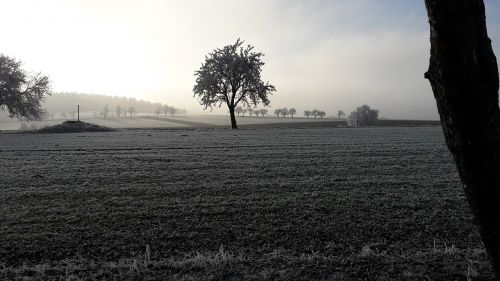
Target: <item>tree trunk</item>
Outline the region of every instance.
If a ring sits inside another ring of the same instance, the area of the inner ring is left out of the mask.
[[[231,123],[231,128],[233,129],[237,129],[236,119],[235,116],[235,112],[234,107],[229,107]]]
[[[469,205],[477,223],[480,234],[498,279],[500,275],[500,113],[498,101],[499,78],[497,61],[492,49],[487,33],[483,0],[425,0],[429,18],[431,33],[431,54],[429,70],[424,76],[430,81],[437,104],[447,145],[455,160]]]

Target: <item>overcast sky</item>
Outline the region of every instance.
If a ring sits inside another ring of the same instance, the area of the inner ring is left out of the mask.
[[[429,83],[422,77],[428,66],[429,46],[427,20],[423,0],[199,0],[42,0],[0,0],[2,6],[0,52],[22,60],[26,69],[50,75],[54,91],[66,91],[125,96],[165,103],[186,109],[191,113],[203,113],[202,108],[192,94],[194,75],[207,53],[241,38],[265,54],[262,79],[276,85],[277,91],[271,98],[271,107],[295,107],[299,111],[316,108],[333,115],[340,109],[347,112],[364,103],[380,110],[383,117],[433,119],[438,117]],[[486,0],[489,29],[496,53],[500,56],[500,4],[498,0]]]

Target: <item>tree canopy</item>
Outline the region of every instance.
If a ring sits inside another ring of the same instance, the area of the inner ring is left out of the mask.
[[[378,118],[379,111],[375,109],[371,109],[368,105],[363,105],[361,106],[356,108],[356,110],[352,112],[351,113],[348,118],[348,122],[350,125],[355,127],[360,126],[367,126],[374,125]]]
[[[235,107],[240,104],[245,107],[257,106],[261,101],[266,107],[270,102],[268,96],[277,89],[268,82],[261,81],[261,73],[264,62],[262,61],[263,53],[253,51],[254,47],[250,45],[243,46],[244,41],[238,39],[234,44],[225,46],[221,49],[216,49],[205,57],[205,61],[202,65],[199,70],[195,71],[196,81],[194,88],[193,87],[194,96],[199,98],[200,103],[206,109],[215,106],[227,105],[231,116],[231,122],[232,128],[237,128],[235,114]]]
[[[31,74],[21,68],[21,62],[0,53],[0,110],[7,111],[11,118],[17,118],[31,121],[44,119],[45,113],[41,105],[46,95],[50,95],[50,82],[48,77],[39,73]]]

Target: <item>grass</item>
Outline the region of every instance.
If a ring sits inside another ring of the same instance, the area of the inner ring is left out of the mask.
[[[0,134],[0,158],[7,164],[1,166],[0,199],[0,279],[79,280],[370,280],[490,280],[493,274],[470,215],[455,168],[438,128],[428,128],[292,129],[228,130],[217,129],[195,130],[141,130],[83,134]]]
[[[391,255],[384,251],[372,249],[373,245],[364,245],[358,254],[346,256],[341,260],[333,256],[327,256],[314,252],[297,256],[288,256],[281,251],[276,250],[257,259],[253,259],[240,255],[235,255],[225,250],[223,246],[216,252],[201,253],[197,252],[186,255],[180,258],[172,258],[157,260],[151,259],[147,245],[144,254],[133,258],[125,258],[117,261],[103,262],[85,259],[80,256],[49,264],[40,264],[32,266],[25,264],[19,267],[3,267],[1,278],[16,280],[28,277],[32,280],[100,280],[104,279],[117,280],[272,280],[311,280],[311,278],[321,280],[354,280],[358,279],[377,280],[429,280],[431,275],[438,280],[447,280],[451,278],[471,280],[490,280],[479,278],[479,270],[487,271],[488,267],[482,261],[486,254],[483,250],[469,252],[456,249],[452,252],[442,251],[422,251],[412,254],[408,254],[403,251],[396,255]],[[457,271],[457,265],[450,264],[464,256],[469,257],[466,272]],[[357,265],[357,272],[339,272],[339,266]],[[440,275],[436,276],[428,271],[430,261],[436,263],[436,271],[441,271]],[[332,273],[326,277],[315,271],[319,268]],[[387,279],[387,278],[396,273],[400,276]],[[329,270],[324,267],[329,267],[338,271]],[[357,277],[353,278],[353,273],[358,273]],[[444,268],[438,269],[438,265]]]
[[[226,275],[231,275],[232,265],[238,262],[245,261],[240,257],[235,257],[221,246],[218,252],[212,253],[202,253],[196,252],[179,259],[175,259],[151,260],[149,246],[146,246],[144,255],[134,258],[121,259],[117,261],[96,263],[95,261],[84,259],[80,256],[70,259],[66,259],[56,264],[44,264],[32,266],[24,265],[20,267],[3,267],[3,277],[7,279],[19,279],[27,277],[34,280],[49,280],[56,279],[71,280],[94,279],[117,279],[121,280],[132,279],[162,279],[162,277],[173,278],[177,280],[190,280],[194,278],[205,280],[219,280]]]

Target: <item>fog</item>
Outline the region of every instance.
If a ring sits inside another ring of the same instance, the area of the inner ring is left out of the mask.
[[[333,116],[339,109],[347,112],[364,103],[380,110],[381,117],[413,119],[434,119],[438,117],[430,86],[423,76],[428,64],[429,51],[427,18],[423,1],[405,0],[310,1],[282,0],[235,1],[225,0],[203,1],[134,1],[90,0],[55,1],[18,0],[2,2],[3,11],[10,11],[0,18],[1,26],[16,26],[3,30],[1,53],[23,60],[25,69],[42,72],[50,76],[55,92],[80,92],[129,97],[173,105],[185,109],[190,113],[206,113],[193,96],[194,72],[200,65],[207,53],[241,38],[266,55],[264,59],[263,80],[271,82],[278,89],[271,99],[271,107],[295,107],[300,112],[306,109],[319,108]],[[500,53],[498,41],[500,37],[500,5],[497,1],[489,0],[487,6],[489,29],[496,53]],[[226,108],[213,111],[218,114],[227,112]]]

